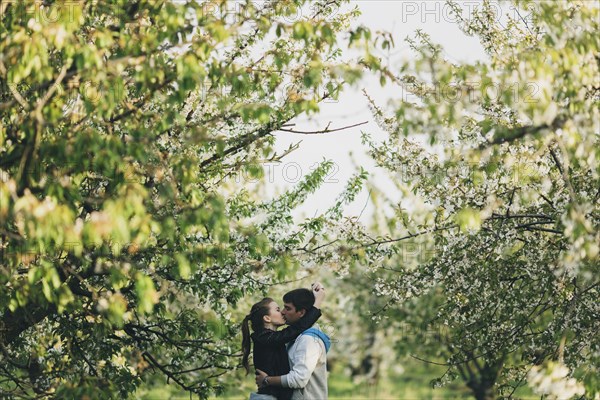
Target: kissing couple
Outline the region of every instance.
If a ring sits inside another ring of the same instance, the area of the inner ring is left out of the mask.
[[[271,298],[265,298],[252,306],[250,312],[244,319],[242,325],[243,340],[242,345],[243,356],[242,363],[248,374],[250,369],[248,358],[252,347],[256,383],[259,391],[251,393],[250,400],[328,400],[326,357],[331,345],[331,339],[315,324],[322,314],[320,309],[325,296],[325,289],[320,282],[311,284],[311,289],[299,288],[286,293],[283,297],[283,309]],[[289,325],[285,329],[277,330],[285,324]],[[252,328],[252,334],[250,334],[249,324]]]

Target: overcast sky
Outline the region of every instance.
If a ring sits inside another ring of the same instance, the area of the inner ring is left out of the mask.
[[[326,158],[334,161],[336,167],[320,190],[309,198],[295,216],[312,216],[327,209],[343,189],[347,181],[356,171],[355,162],[365,166],[375,181],[383,172],[377,170],[366,154],[360,139],[362,131],[372,133],[382,139],[384,135],[373,121],[362,92],[363,87],[383,106],[389,98],[398,98],[402,95],[397,87],[381,87],[376,77],[366,77],[358,87],[345,89],[338,102],[322,103],[320,113],[311,120],[302,115],[295,121],[297,130],[314,130],[323,129],[331,122],[330,129],[370,121],[367,125],[338,132],[321,135],[301,135],[277,132],[277,148],[283,151],[292,143],[302,141],[299,149],[287,156],[281,164],[267,166],[267,178],[272,188],[281,191],[300,181],[316,163]],[[427,32],[433,40],[444,47],[444,57],[454,61],[471,61],[485,57],[483,50],[476,38],[468,37],[458,29],[444,1],[418,1],[396,0],[378,1],[364,0],[351,2],[351,6],[358,6],[363,14],[354,24],[363,24],[374,30],[384,30],[392,33],[396,44],[390,55],[392,66],[397,66],[403,57],[410,57],[411,53],[404,40],[407,36],[412,36],[417,29]],[[358,215],[368,202],[369,193],[365,190],[346,210],[345,215]],[[460,2],[467,16],[479,4],[481,0],[467,0]],[[360,218],[366,223],[373,209],[368,205]],[[502,14],[498,5],[498,13]]]

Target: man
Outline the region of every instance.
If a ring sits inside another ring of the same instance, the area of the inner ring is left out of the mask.
[[[293,342],[288,345],[288,354],[290,365],[290,372],[282,376],[268,376],[261,370],[256,370],[256,382],[258,386],[266,385],[287,387],[295,389],[291,400],[327,400],[328,396],[326,360],[326,355],[331,343],[329,337],[320,330],[316,324],[302,334]],[[283,296],[284,308],[281,312],[288,325],[294,324],[313,306],[315,299],[313,293],[307,289],[294,289]],[[317,290],[326,290],[321,287]]]

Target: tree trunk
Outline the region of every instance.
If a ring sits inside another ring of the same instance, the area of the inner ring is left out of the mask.
[[[37,324],[50,315],[55,314],[57,310],[55,305],[46,303],[42,305],[34,304],[28,304],[27,306],[16,309],[14,313],[10,311],[5,312],[0,321],[0,343],[4,346],[10,345],[14,340],[18,338],[23,331]]]
[[[487,382],[477,382],[472,385],[468,385],[472,391],[474,396],[478,400],[495,400],[496,398],[495,392],[493,387],[495,383],[491,382]]]
[[[458,366],[459,372],[472,392],[476,400],[495,400],[497,397],[494,386],[503,365],[504,360],[503,356],[495,362],[486,362],[482,365],[477,359],[472,357],[471,361],[465,363],[461,366]]]
[[[38,324],[47,317],[57,314],[58,310],[55,304],[49,303],[43,298],[33,299],[24,306],[18,308],[13,312],[7,310],[0,314],[0,345],[5,346],[9,345],[20,336],[23,331]],[[93,255],[91,264],[85,269],[78,274],[77,279],[64,273],[65,269],[61,267],[57,268],[61,282],[66,283],[73,294],[91,298],[93,294],[81,286],[80,279],[85,279],[93,275],[102,275],[94,272],[98,257]],[[41,293],[42,289],[41,283],[37,283],[30,291]],[[77,260],[69,256],[70,257],[68,266],[72,268],[77,264]]]

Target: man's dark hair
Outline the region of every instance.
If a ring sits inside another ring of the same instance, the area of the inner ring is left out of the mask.
[[[284,303],[289,303],[293,304],[297,312],[303,309],[307,311],[314,305],[315,299],[314,294],[310,290],[303,288],[299,288],[286,293],[283,297]]]

